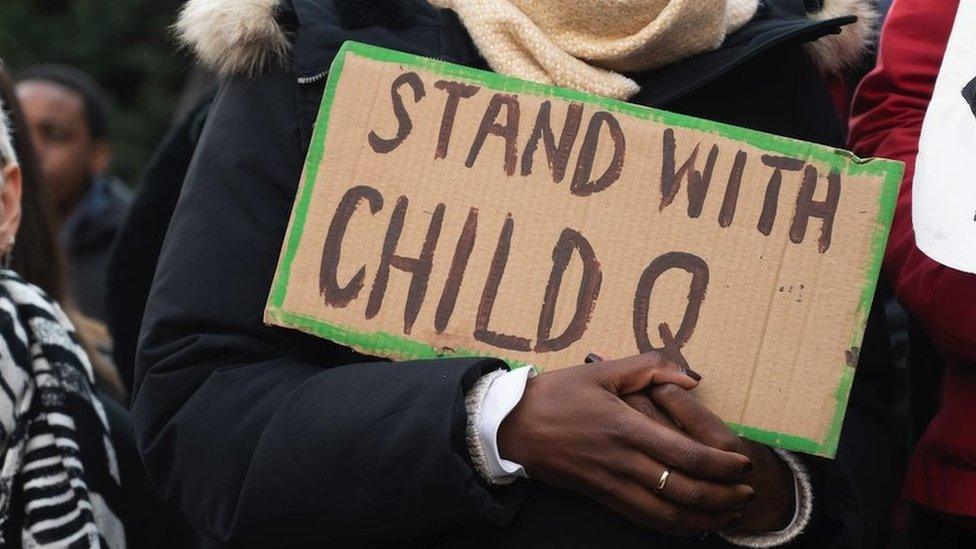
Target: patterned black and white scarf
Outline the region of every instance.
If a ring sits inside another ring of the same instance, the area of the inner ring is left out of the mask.
[[[106,492],[118,493],[120,481],[116,455],[109,437],[109,427],[104,408],[95,394],[92,366],[80,345],[74,329],[62,309],[38,288],[25,282],[14,271],[0,271],[0,446],[2,465],[0,472],[0,527],[11,537],[12,523],[20,523],[20,540],[0,540],[0,546],[18,542],[25,547],[125,547],[124,529],[117,513],[106,500]]]

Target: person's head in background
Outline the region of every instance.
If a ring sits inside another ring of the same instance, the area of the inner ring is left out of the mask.
[[[54,299],[63,303],[67,300],[65,262],[56,240],[50,194],[41,182],[35,154],[26,127],[25,117],[16,96],[12,78],[0,62],[0,101],[4,104],[14,154],[19,162],[22,194],[21,199],[22,216],[19,231],[16,237],[18,243],[16,253],[12,254],[9,266],[26,280],[38,286]]]
[[[0,160],[3,178],[0,190],[0,250],[11,268],[25,280],[39,287],[63,307],[76,326],[83,347],[91,360],[99,386],[121,402],[125,402],[125,392],[114,366],[103,357],[100,349],[105,343],[107,336],[103,327],[80,314],[75,307],[67,289],[64,258],[54,235],[51,202],[46,186],[41,184],[26,120],[11,79],[0,60],[0,102],[2,113],[0,120]]]
[[[108,142],[107,103],[104,93],[92,78],[80,70],[65,65],[47,64],[31,67],[21,72],[16,88],[34,144],[43,181],[49,188],[57,210],[59,224],[69,216],[88,190],[94,177],[108,171],[112,151]]]

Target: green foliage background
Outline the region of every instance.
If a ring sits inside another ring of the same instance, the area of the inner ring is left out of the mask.
[[[177,47],[170,30],[182,1],[178,0],[0,0],[0,56],[15,79],[19,70],[36,63],[55,62],[70,64],[88,72],[104,87],[112,103],[110,130],[114,150],[113,171],[131,184],[136,183],[154,148],[170,123],[173,110],[188,72],[189,60]]]

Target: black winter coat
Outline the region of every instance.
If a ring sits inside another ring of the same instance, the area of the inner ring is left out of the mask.
[[[490,358],[383,363],[313,336],[263,325],[262,316],[322,92],[322,78],[303,85],[297,80],[326,70],[342,41],[352,39],[478,67],[485,66],[454,16],[419,3],[407,21],[371,10],[366,2],[357,13],[343,13],[331,3],[295,0],[282,4],[277,18],[293,32],[294,44],[288,68],[269,68],[253,79],[233,78],[221,85],[195,149],[162,250],[146,309],[137,361],[133,417],[139,449],[157,491],[217,543],[239,546],[311,546],[388,543],[454,546],[694,546],[721,544],[713,535],[705,541],[679,540],[641,529],[584,498],[529,481],[490,490],[472,469],[463,436],[466,421],[462,396],[481,375],[504,365]],[[751,25],[724,52],[740,46],[739,54],[705,65],[696,60],[642,77],[646,88],[634,101],[830,145],[843,144],[843,133],[821,80],[797,42],[838,28],[835,21],[817,25],[802,22],[775,35]],[[886,495],[895,485],[883,462],[889,447],[883,385],[869,378],[887,367],[883,331],[867,339],[837,460],[809,460],[816,488],[816,517],[802,545],[878,546],[884,531]]]

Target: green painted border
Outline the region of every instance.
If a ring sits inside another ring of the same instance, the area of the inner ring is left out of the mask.
[[[605,110],[678,127],[700,131],[747,143],[769,152],[810,158],[850,175],[870,175],[883,177],[883,189],[878,198],[879,206],[876,229],[872,239],[870,263],[860,297],[857,320],[851,336],[851,348],[860,346],[875,290],[903,170],[903,163],[881,159],[860,159],[847,151],[642,106],[562,88],[525,81],[489,72],[347,40],[333,60],[315,125],[303,174],[265,312],[265,322],[287,326],[356,348],[373,355],[406,359],[429,359],[446,355],[428,344],[383,332],[360,332],[283,310],[293,262],[304,230],[309,205],[324,152],[331,108],[347,55],[353,54],[373,60],[397,64],[477,83],[494,90],[554,97],[598,106]],[[830,457],[835,455],[854,374],[854,367],[846,365],[837,389],[837,405],[825,439],[821,441],[731,423],[732,430],[745,437],[769,445],[796,451]],[[484,354],[464,349],[455,349],[450,356],[484,356]],[[523,362],[503,358],[512,368],[526,366]]]

